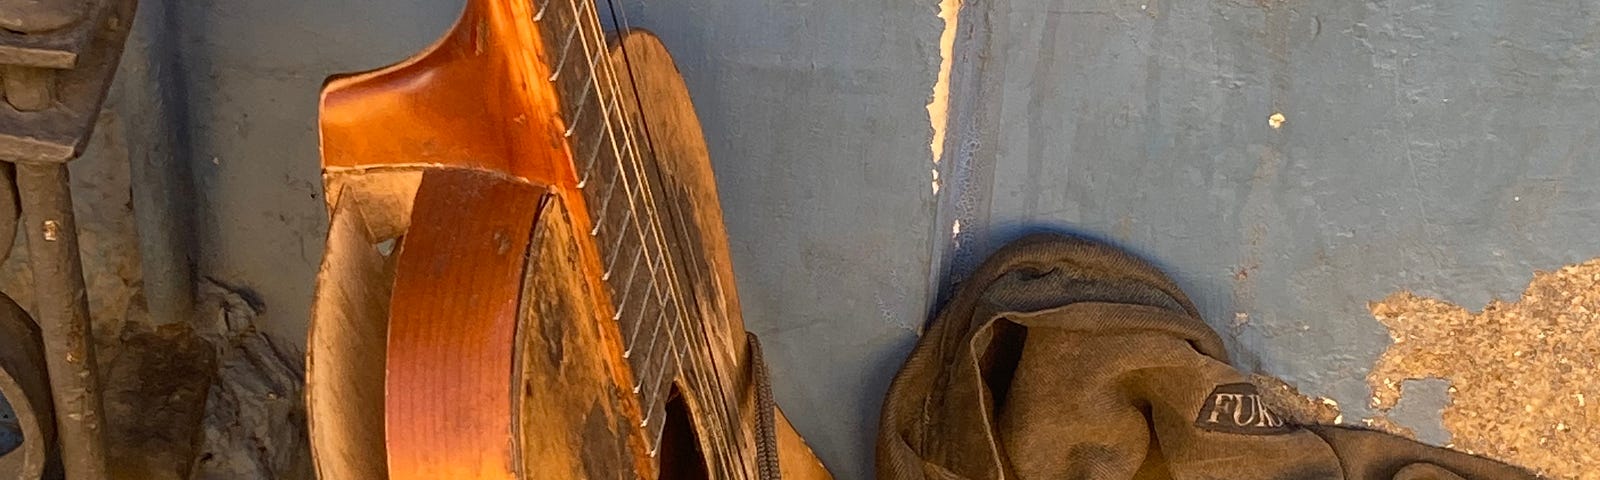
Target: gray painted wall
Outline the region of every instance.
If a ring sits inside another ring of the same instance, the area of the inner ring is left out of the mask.
[[[867,478],[880,396],[922,324],[932,297],[965,271],[1004,240],[1038,228],[1063,229],[1108,239],[1156,260],[1179,278],[1226,338],[1242,365],[1282,376],[1311,393],[1336,399],[1352,417],[1366,414],[1365,372],[1387,344],[1387,332],[1365,311],[1366,304],[1402,288],[1475,308],[1491,298],[1513,298],[1532,272],[1596,256],[1600,166],[1595,154],[1600,4],[1592,1],[1320,2],[1266,0],[1144,1],[989,0],[968,2],[961,14],[941,193],[930,190],[930,125],[925,108],[938,70],[940,21],[935,0],[852,1],[651,0],[630,2],[631,23],[656,30],[674,51],[697,102],[719,177],[747,321],[767,346],[780,402],[840,479]],[[200,275],[253,293],[266,307],[267,332],[283,344],[301,344],[326,220],[319,193],[314,115],[317,89],[325,75],[379,67],[423,48],[451,23],[461,2],[434,0],[217,1],[170,4],[161,18],[172,31],[180,113],[196,191]],[[1424,430],[1437,413],[1424,408],[1399,420]],[[1288,119],[1278,130],[1267,124],[1276,111]]]
[[[868,478],[878,409],[889,380],[908,352],[925,314],[934,202],[929,183],[931,163],[926,105],[936,76],[938,23],[928,2],[884,1],[755,2],[740,0],[650,0],[626,9],[631,23],[653,29],[673,52],[689,85],[707,135],[725,211],[747,327],[761,337],[775,380],[775,395],[795,425],[841,479]]]
[[[168,28],[176,32],[173,49],[189,133],[184,147],[191,160],[196,193],[200,275],[236,288],[251,291],[266,308],[262,321],[269,335],[286,344],[303,346],[310,303],[327,221],[322,199],[315,118],[320,85],[330,74],[372,69],[398,61],[428,46],[452,24],[461,6],[461,1],[416,0],[271,2],[228,0],[208,2],[184,2],[170,6]]]
[[[964,15],[979,62],[955,95],[976,99],[955,120],[967,148],[951,164],[952,198],[977,198],[977,208],[951,208],[965,227],[948,269],[959,275],[1000,242],[1030,229],[1054,228],[1105,238],[1159,261],[1191,293],[1211,323],[1229,340],[1237,363],[1287,379],[1307,393],[1337,400],[1351,420],[1368,416],[1367,370],[1389,344],[1388,333],[1367,311],[1367,303],[1404,289],[1478,310],[1490,299],[1515,300],[1535,269],[1549,270],[1600,255],[1594,239],[1600,232],[1600,151],[1597,147],[1600,71],[1595,59],[1600,31],[1600,3],[1542,2],[1050,1],[1000,0],[971,5]],[[1437,410],[1402,415],[1396,420],[1424,431],[1439,423]],[[1281,111],[1287,122],[1273,129],[1268,117]]]

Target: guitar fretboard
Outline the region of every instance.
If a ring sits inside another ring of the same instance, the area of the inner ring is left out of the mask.
[[[609,290],[626,357],[634,375],[632,390],[644,411],[642,424],[652,457],[659,451],[672,382],[682,374],[685,389],[694,390],[703,399],[697,423],[724,427],[711,429],[709,443],[737,449],[738,419],[731,396],[720,394],[716,380],[707,377],[708,342],[693,314],[694,297],[688,291],[673,225],[676,221],[643,127],[628,114],[636,105],[628,73],[613,65],[594,2],[586,0],[534,0],[534,14],[552,71],[549,80],[560,94],[566,135],[593,228],[588,232],[600,251],[604,272],[602,277]],[[742,456],[721,447],[705,451],[714,478],[731,478]]]

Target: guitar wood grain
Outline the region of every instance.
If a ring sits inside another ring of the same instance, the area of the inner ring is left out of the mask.
[[[547,188],[492,172],[464,169],[439,169],[424,171],[405,240],[399,249],[390,310],[385,387],[385,434],[391,479],[516,479],[511,424],[512,389],[506,387],[513,368],[513,354],[524,260],[539,204],[547,193]]]

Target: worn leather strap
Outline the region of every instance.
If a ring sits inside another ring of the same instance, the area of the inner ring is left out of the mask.
[[[747,332],[748,353],[755,390],[756,426],[756,447],[759,478],[763,480],[781,480],[774,414],[776,406],[772,395],[770,378],[762,354],[760,343],[755,334]]]

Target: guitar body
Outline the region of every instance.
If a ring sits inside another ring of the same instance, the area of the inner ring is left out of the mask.
[[[312,447],[320,479],[765,478],[774,462],[786,479],[830,478],[807,446],[763,395],[758,348],[744,334],[721,213],[705,145],[688,93],[663,45],[651,34],[630,30],[607,42],[589,6],[569,2],[564,17],[533,4],[473,0],[455,29],[429,51],[395,67],[331,80],[323,94],[321,131],[330,226],[309,339],[307,397]],[[589,54],[573,59],[571,38],[584,42]]]

